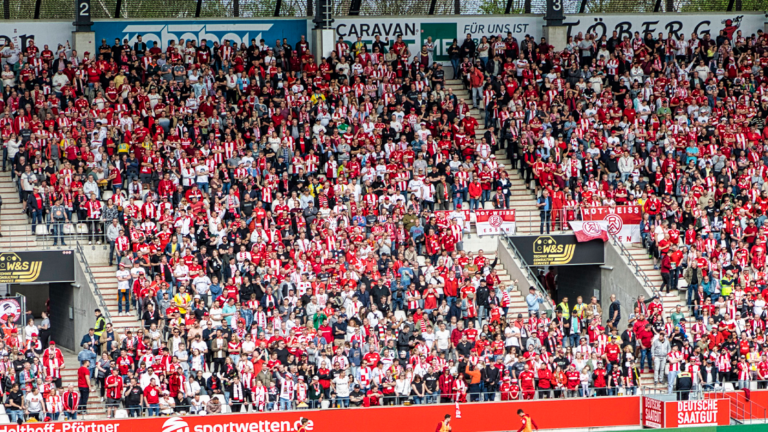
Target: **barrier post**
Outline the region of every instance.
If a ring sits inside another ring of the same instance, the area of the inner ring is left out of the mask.
[[[312,51],[314,54],[316,64],[320,64],[323,58],[328,57],[334,49],[335,45],[335,33],[332,26],[334,20],[331,14],[331,7],[330,0],[316,0],[314,17],[313,21],[315,25],[312,31]]]
[[[74,20],[75,30],[72,34],[73,49],[77,51],[78,55],[82,58],[83,53],[87,51],[93,53],[93,58],[97,58],[95,39],[95,33],[91,29],[92,22],[91,19],[91,0],[75,0],[75,22]]]
[[[543,34],[549,44],[553,46],[555,50],[559,51],[565,49],[567,42],[567,37],[568,27],[563,25],[564,15],[564,9],[563,0],[547,0],[547,5],[545,18],[546,24],[543,29]]]

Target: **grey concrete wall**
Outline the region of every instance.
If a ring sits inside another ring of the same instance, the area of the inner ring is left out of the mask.
[[[514,259],[511,251],[501,237],[499,237],[496,253],[499,258],[499,262],[503,265],[512,280],[518,279],[518,288],[524,298],[528,293],[529,288],[532,284],[527,277],[527,272],[523,271],[520,267],[517,260]],[[545,301],[543,305],[543,310],[551,311],[552,307]]]
[[[98,245],[94,244],[89,246],[86,241],[79,240],[78,242],[82,248],[84,254],[88,261],[92,265],[108,265],[108,260],[109,248],[107,244]]]
[[[500,262],[504,267],[512,280],[518,279],[518,287],[522,294],[524,296],[528,294],[528,290],[531,285],[526,276],[526,272],[522,271],[516,260],[514,260],[511,253],[504,242],[501,237],[498,237],[497,247],[496,252]]]
[[[95,323],[95,317],[94,310],[98,308],[102,309],[102,313],[105,313],[104,308],[100,308],[94,289],[90,284],[86,275],[84,265],[81,261],[81,257],[78,256],[76,268],[76,284],[80,288],[74,287],[73,292],[74,322],[74,340],[78,344],[84,334],[88,333],[88,329],[93,327]],[[79,351],[79,345],[74,348],[75,352]]]
[[[576,298],[581,296],[584,303],[588,303],[590,300],[597,292],[600,304],[605,308],[607,304],[603,297],[601,289],[601,273],[600,266],[596,265],[580,265],[576,266],[557,266],[558,275],[557,279],[558,285],[557,297],[559,302],[563,297],[568,297],[570,306],[576,305]]]
[[[69,283],[58,283],[54,284],[50,284],[49,292],[51,303],[51,339],[61,346],[77,352],[75,349],[75,344],[74,319],[70,319],[70,308],[74,308],[74,292],[75,288]],[[76,265],[76,274],[79,266]]]
[[[614,293],[621,305],[621,321],[619,325],[622,329],[627,323],[627,318],[633,311],[634,305],[639,295],[644,295],[646,299],[650,299],[652,295],[650,291],[645,289],[621,255],[619,249],[610,242],[605,242],[605,264],[601,268],[601,281],[603,300],[601,304],[603,307],[603,315],[604,323],[608,316],[609,296]]]
[[[51,284],[49,294],[51,301],[52,338],[59,344],[76,352],[80,350],[79,341],[95,323],[94,309],[99,308],[99,303],[93,287],[90,286],[81,257],[77,255],[75,269],[75,283]]]
[[[36,317],[41,317],[40,313],[46,310],[46,301],[48,300],[49,284],[12,284],[9,291],[14,295],[18,293],[26,297],[26,309],[33,312],[31,313]]]

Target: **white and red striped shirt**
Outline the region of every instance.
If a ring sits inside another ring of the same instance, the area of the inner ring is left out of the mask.
[[[683,359],[683,354],[678,351],[672,351],[667,355],[668,371],[671,372],[680,372],[680,365]]]

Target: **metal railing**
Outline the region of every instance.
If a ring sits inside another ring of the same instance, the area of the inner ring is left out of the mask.
[[[107,244],[104,229],[105,223],[101,221],[90,221],[57,223],[49,222],[37,223],[35,229],[32,228],[31,220],[28,216],[27,225],[9,225],[4,237],[0,240],[0,244],[11,246],[18,242],[35,243],[32,247],[45,250],[75,247],[73,242],[84,241],[89,241],[96,244]],[[21,226],[24,229],[16,229]]]
[[[672,397],[676,400],[680,400],[679,395],[687,395],[688,400],[696,400],[711,399],[713,395],[725,393],[725,391],[721,389],[706,389],[698,383],[695,387],[690,390],[674,390],[670,393],[667,387],[661,388],[646,386],[641,386],[639,393],[644,396],[664,398],[667,399]]]
[[[567,210],[553,210],[549,212],[549,219],[542,220],[540,210],[516,210],[515,214],[516,230],[515,235],[537,235],[542,233],[551,234],[549,233],[560,234],[572,231],[567,218]],[[511,202],[509,207],[514,208],[514,203]]]
[[[79,260],[90,285],[90,290],[94,293],[99,304],[99,306],[107,323],[111,321],[110,313],[105,301],[100,291],[97,283],[84,252],[82,246],[77,241],[75,249]]]
[[[510,235],[505,234],[504,238],[509,249],[512,253],[513,257],[520,261],[520,270],[524,272],[529,283],[547,300],[545,303],[545,309],[550,310],[554,310],[555,304],[546,289],[541,284],[537,276],[526,262],[522,255],[513,242]]]
[[[74,222],[50,222],[38,223],[35,230],[31,233],[39,239],[52,240],[56,242],[73,241],[81,240],[96,243],[101,243],[106,242],[105,222],[97,220],[86,220]]]
[[[741,391],[735,392],[728,392],[723,391],[720,398],[729,398],[730,416],[732,420],[740,424],[749,423],[768,423],[768,409],[747,398],[745,394]]]
[[[201,395],[199,405],[179,405],[174,397],[174,405],[166,404],[156,404],[151,407],[146,404],[142,405],[128,406],[121,402],[119,406],[111,408],[116,412],[116,418],[126,418],[137,417],[141,418],[188,413],[197,414],[204,412],[208,414],[240,414],[278,411],[300,411],[336,408],[345,409],[368,408],[362,405],[352,405],[349,398],[329,397],[321,400],[298,403],[295,399],[282,406],[279,400],[265,403],[258,407],[247,397],[244,401],[234,402],[230,399],[231,395],[218,394],[213,396]],[[536,389],[533,400],[556,399],[573,399],[596,398],[639,395],[640,389],[636,387],[629,391],[623,388],[589,388],[589,396],[583,396],[577,389],[570,391],[563,387],[550,389]],[[442,395],[438,389],[436,393],[417,398],[411,395],[399,395],[383,396],[379,398],[380,405],[414,406],[427,405],[438,405],[453,406],[456,394]],[[525,400],[521,390],[514,399],[510,394],[504,399],[499,391],[488,392],[466,393],[466,402],[476,401],[480,403],[504,401]],[[208,407],[208,401],[217,398],[220,402],[217,407]],[[20,411],[18,415],[26,420],[31,416]],[[63,411],[56,420],[61,421],[66,420]],[[605,395],[596,396],[597,391],[606,391]],[[42,417],[50,416],[50,412],[42,412]],[[78,415],[91,414],[78,411]],[[548,397],[542,397],[542,393],[547,393]],[[191,395],[187,400],[195,398]],[[451,402],[444,402],[447,398]],[[102,417],[107,418],[106,414]]]
[[[350,404],[350,398],[340,398],[333,396],[320,400],[297,403],[294,399],[286,405],[280,406],[280,401],[267,402],[257,407],[249,397],[240,402],[232,402],[229,394],[220,394],[212,396],[202,394],[195,405],[191,405],[194,395],[184,399],[188,404],[178,404],[178,399],[173,398],[174,405],[167,403],[160,404],[127,406],[123,403],[111,408],[113,413],[112,418],[141,418],[185,414],[189,413],[196,414],[203,412],[207,414],[240,414],[279,411],[300,411],[336,408],[348,409],[365,408],[362,404],[356,405]],[[543,400],[542,392],[547,393],[547,399],[575,399],[632,396],[655,396],[662,400],[680,400],[679,396],[686,395],[687,400],[721,399],[729,399],[732,419],[740,423],[766,423],[767,410],[755,403],[741,398],[741,392],[735,391],[694,389],[690,391],[674,391],[670,394],[666,391],[643,386],[629,389],[618,387],[596,389],[592,387],[588,388],[588,397],[577,391],[561,387],[545,390],[537,388],[534,393],[534,400]],[[438,392],[431,395],[426,394],[420,398],[408,395],[383,396],[379,399],[380,405],[418,406],[423,405],[453,405],[454,394],[443,395]],[[499,391],[466,394],[468,403],[474,398],[479,402],[488,402],[524,400],[521,390],[514,399],[509,395],[504,399]],[[35,416],[42,419],[47,417],[54,421],[67,421],[63,412],[56,414],[44,411]],[[5,411],[12,423],[15,418],[29,419],[32,415],[19,411]],[[212,399],[218,399],[220,404],[207,404]],[[78,415],[83,415],[83,411],[78,411]],[[598,391],[605,394],[597,396]],[[106,413],[100,417],[107,418]]]
[[[708,389],[703,388],[702,384],[697,384],[689,391],[685,391],[675,390],[670,393],[667,389],[662,389],[644,386],[641,389],[640,394],[662,400],[700,400],[711,399],[728,400],[730,415],[731,420],[739,424],[752,423],[768,423],[768,410],[750,399],[747,399],[745,393],[740,390],[729,390],[725,388],[720,384],[715,387]]]
[[[609,233],[612,244],[618,247],[620,253],[627,261],[627,263],[630,268],[642,281],[645,287],[651,290],[652,294],[661,298],[659,291],[653,284],[637,262],[623,244],[616,236]]]

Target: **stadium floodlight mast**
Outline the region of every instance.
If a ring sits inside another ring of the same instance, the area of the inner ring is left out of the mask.
[[[332,5],[331,0],[315,0],[315,16],[313,20],[315,24],[314,30],[332,29],[331,25],[335,21],[332,17]]]

